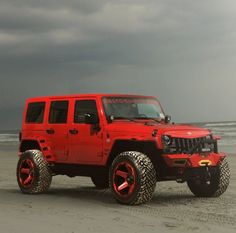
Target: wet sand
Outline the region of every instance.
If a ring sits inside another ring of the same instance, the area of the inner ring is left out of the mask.
[[[52,185],[48,193],[39,195],[24,195],[20,192],[16,182],[15,172],[17,160],[17,147],[4,147],[0,146],[0,232],[5,233],[43,233],[47,232],[52,233],[103,232],[127,232],[131,233],[148,232],[225,232],[235,232],[236,228],[236,155],[230,154],[228,158],[231,169],[231,182],[227,191],[219,198],[195,198],[188,189],[186,184],[178,184],[175,182],[166,182],[158,183],[153,199],[150,203],[140,206],[125,206],[116,203],[109,190],[97,190],[93,185],[89,178],[80,178],[82,177],[70,178],[63,176],[53,177]]]

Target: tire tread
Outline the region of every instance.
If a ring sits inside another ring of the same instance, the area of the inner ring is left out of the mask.
[[[49,189],[52,179],[51,169],[49,168],[48,163],[45,159],[41,151],[37,150],[28,150],[23,153],[22,158],[26,158],[27,157],[31,159],[34,163],[36,167],[37,171],[37,175],[35,179],[35,181],[29,189],[26,189],[21,186],[18,180],[18,183],[20,188],[23,193],[32,194],[37,194],[46,192]],[[18,167],[17,169],[17,175],[18,173]],[[19,161],[20,162],[21,158]]]
[[[118,155],[113,162],[112,167],[114,167],[117,162],[121,160],[126,160],[132,161],[135,165],[139,173],[140,177],[140,188],[137,193],[137,194],[133,200],[129,203],[125,203],[125,204],[134,205],[139,205],[147,202],[151,200],[153,196],[153,194],[155,190],[157,180],[156,177],[156,172],[154,167],[151,161],[148,156],[140,152],[136,151],[127,151]],[[110,177],[110,186],[112,187],[112,183],[111,174]],[[115,197],[116,199],[116,195],[112,188],[111,187]]]

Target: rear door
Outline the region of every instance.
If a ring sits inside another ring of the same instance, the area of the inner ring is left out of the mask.
[[[99,114],[97,106],[96,99],[94,98],[75,98],[70,101],[72,101],[72,114],[69,114],[72,116],[71,123],[69,128],[70,148],[69,147],[70,160],[74,160],[74,163],[87,164],[96,164],[97,162],[102,160],[103,152],[102,134],[103,134],[102,130],[101,123],[94,125],[85,123],[85,119],[84,114],[95,114],[99,119]]]
[[[51,148],[56,158],[57,163],[58,162],[67,162],[69,153],[69,148],[68,127],[68,117],[69,101],[66,99],[62,99],[58,100],[51,100],[50,103],[48,122],[46,130],[46,133],[48,138],[51,143]]]

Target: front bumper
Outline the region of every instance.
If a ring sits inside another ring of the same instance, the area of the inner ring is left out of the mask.
[[[188,167],[194,168],[208,166],[217,166],[218,164],[226,155],[225,153],[212,153],[214,152],[207,154],[191,154],[193,155],[185,154],[163,154],[163,157],[166,163],[169,167],[175,167],[190,168]]]

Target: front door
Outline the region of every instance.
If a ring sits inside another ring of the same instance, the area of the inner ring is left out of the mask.
[[[99,116],[97,108],[96,99],[79,99],[75,98],[77,99],[72,99],[72,105],[73,113],[71,114],[73,117],[69,130],[70,146],[69,150],[70,160],[74,161],[74,163],[87,164],[96,164],[97,162],[102,160],[103,153],[102,142],[102,130],[99,124],[95,125],[85,123],[85,114],[92,114],[99,118]]]
[[[68,162],[69,147],[68,122],[68,113],[69,101],[67,100],[56,100],[50,102],[49,116],[48,123],[46,131],[47,137],[49,140],[51,146],[51,150],[56,158],[57,163],[58,162]]]

